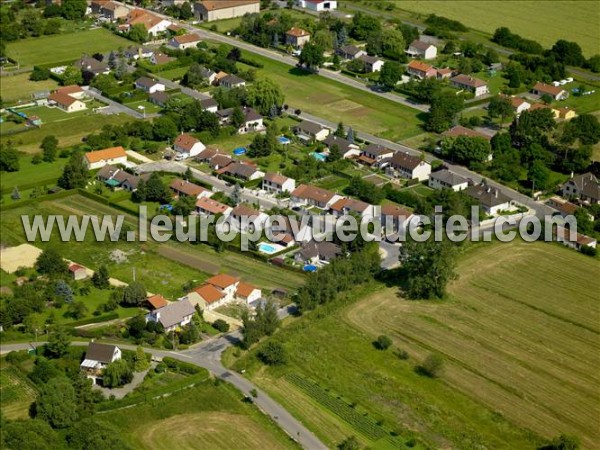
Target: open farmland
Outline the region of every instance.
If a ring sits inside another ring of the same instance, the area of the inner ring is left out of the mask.
[[[98,52],[106,52],[131,45],[130,41],[118,36],[103,28],[64,34],[25,39],[13,42],[7,44],[7,52],[8,56],[18,61],[22,67],[29,67],[35,65],[44,65],[54,63],[62,63],[80,58],[84,53],[91,55]]]
[[[243,52],[244,56],[265,66],[261,69],[257,69],[258,74],[272,79],[284,89],[285,95],[285,102],[295,109],[300,109],[333,122],[343,121],[345,125],[367,130],[371,133],[394,141],[410,137],[422,132],[419,126],[419,120],[415,110],[394,102],[323,77],[312,75],[305,71],[272,60],[253,53]],[[240,67],[251,68],[240,63]]]
[[[396,345],[421,358],[433,351],[443,354],[448,362],[443,378],[448,384],[477,399],[513,422],[549,438],[561,430],[577,434],[590,447],[600,439],[597,422],[600,412],[600,337],[600,307],[597,296],[600,291],[600,279],[592,274],[599,269],[597,261],[556,245],[516,243],[481,246],[470,250],[459,266],[460,277],[450,288],[451,300],[443,303],[409,302],[398,299],[395,289],[378,292],[348,310],[345,318],[354,326],[374,336],[385,333],[392,337]]]
[[[559,38],[577,42],[582,48],[587,57],[598,53],[598,23],[600,23],[600,10],[596,2],[576,0],[571,1],[557,0],[544,2],[524,0],[512,1],[420,1],[392,1],[399,8],[424,15],[433,13],[459,21],[468,27],[492,34],[499,26],[508,26],[513,32],[537,41],[546,47],[551,47]]]
[[[165,398],[128,409],[113,411],[103,416],[120,430],[123,437],[132,447],[151,450],[188,449],[204,448],[213,450],[241,448],[250,450],[275,449],[290,449],[299,448],[276,425],[253,406],[242,402],[241,394],[225,383],[205,382],[193,388],[178,392]]]

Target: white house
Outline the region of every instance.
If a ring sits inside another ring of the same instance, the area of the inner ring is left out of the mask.
[[[65,93],[59,92],[53,92],[48,98],[49,105],[57,107],[68,113],[70,113],[84,110],[87,108],[84,102],[72,96]]]
[[[332,147],[337,146],[343,158],[350,158],[357,157],[361,154],[360,147],[356,144],[351,142],[346,139],[330,134],[323,142],[331,154]]]
[[[430,43],[419,40],[416,40],[411,43],[406,51],[406,54],[412,57],[416,57],[424,59],[432,59],[436,58],[437,54],[437,47]]]
[[[206,148],[204,144],[199,140],[189,134],[181,133],[175,140],[173,144],[173,149],[177,152],[192,157],[196,156],[200,153]]]
[[[331,131],[319,124],[305,120],[304,120],[294,127],[294,131],[298,138],[302,140],[308,142],[313,141],[324,141]]]
[[[522,98],[514,96],[506,96],[510,102],[514,113],[518,117],[522,112],[531,108],[531,104]]]
[[[169,187],[173,193],[177,198],[184,197],[190,197],[198,199],[201,198],[208,198],[212,196],[213,192],[201,186],[195,184],[187,180],[176,178],[170,183]]]
[[[87,278],[87,270],[83,267],[77,264],[74,264],[74,263],[69,265],[68,269],[72,276],[75,281],[82,280]]]
[[[430,174],[428,182],[429,187],[436,189],[451,189],[457,192],[468,188],[468,181],[461,176],[454,173],[447,169],[442,169],[444,170],[437,171]]]
[[[557,100],[564,100],[569,97],[569,92],[559,87],[554,86],[539,82],[533,86],[532,91],[533,94],[541,96],[545,95],[549,95],[552,99]]]
[[[465,191],[466,194],[475,199],[478,200],[483,209],[487,214],[492,216],[497,214],[500,211],[510,210],[513,206],[513,202],[509,197],[502,193],[499,189],[482,183],[477,185],[469,186]]]
[[[264,177],[262,185],[262,189],[266,191],[271,193],[278,194],[285,192],[292,192],[295,188],[296,183],[294,179],[284,176],[280,174],[271,172],[267,172]]]
[[[365,71],[368,73],[378,72],[382,69],[385,62],[381,59],[374,57],[366,55],[361,55],[358,59],[362,61],[365,65]]]
[[[140,24],[144,25],[148,34],[152,36],[156,36],[167,31],[168,27],[172,25],[172,22],[149,12],[145,10],[136,8],[129,12],[126,20],[126,24],[129,29],[135,25]]]
[[[262,290],[248,283],[240,282],[238,285],[236,292],[236,299],[244,302],[248,306],[253,302],[260,299],[262,296]]]
[[[84,162],[89,170],[92,170],[101,168],[108,164],[115,165],[125,165],[127,162],[127,155],[123,147],[119,146],[85,153]]]
[[[207,22],[210,21],[235,18],[244,16],[246,14],[260,13],[260,0],[202,0],[194,3],[194,10],[195,16],[198,20]]]
[[[451,85],[457,88],[473,92],[475,97],[481,96],[489,93],[488,84],[484,81],[464,74],[460,74],[450,79]]]
[[[557,226],[554,232],[555,237],[557,242],[561,242],[566,246],[580,251],[582,247],[586,247],[597,248],[597,240],[591,237],[576,232],[572,233],[571,234],[571,230],[567,229],[564,227]],[[570,236],[572,234],[575,236]]]
[[[233,229],[243,232],[249,231],[250,232],[263,229],[264,225],[268,218],[268,215],[259,211],[244,205],[237,205],[232,211],[228,219],[229,223]]]
[[[144,91],[150,94],[159,91],[165,91],[166,88],[165,85],[152,79],[148,77],[139,77],[135,82],[135,87]]]
[[[341,198],[331,205],[330,211],[334,216],[339,217],[344,215],[355,214],[361,218],[374,217],[375,215],[375,206],[359,200],[348,198]]]
[[[396,152],[392,157],[390,161],[389,172],[393,175],[401,178],[416,179],[423,181],[428,179],[431,172],[431,165],[427,162],[421,159],[420,157],[411,155],[405,152]]]
[[[363,149],[359,158],[359,162],[370,166],[375,164],[376,165],[384,160],[390,159],[394,153],[391,149],[375,144],[370,144]]]
[[[307,9],[318,12],[331,11],[337,9],[337,0],[298,0],[297,4],[299,7]]]
[[[196,213],[203,215],[208,216],[221,214],[226,217],[231,214],[232,208],[228,205],[224,204],[212,199],[206,197],[202,197],[197,200],[196,205]]]
[[[174,49],[179,50],[184,50],[190,48],[195,48],[201,42],[201,38],[196,34],[189,34],[179,35],[174,37],[169,41],[168,46]]]
[[[353,45],[347,45],[339,48],[337,51],[338,54],[345,59],[350,60],[356,59],[368,53],[362,49],[357,47]]]
[[[122,355],[121,349],[115,345],[111,345],[98,343],[92,341],[89,344],[83,361],[80,365],[80,369],[86,374],[87,378],[94,380],[94,383],[102,379],[102,371],[111,363],[121,359]]]
[[[152,311],[145,317],[147,321],[159,322],[163,325],[165,332],[169,332],[186,325],[190,323],[195,312],[194,306],[188,299],[182,299],[182,300],[170,303],[168,305]]]
[[[258,179],[264,177],[265,173],[259,170],[258,170],[256,166],[248,162],[233,162],[225,167],[225,168],[219,171],[219,174],[225,174],[247,181]]]

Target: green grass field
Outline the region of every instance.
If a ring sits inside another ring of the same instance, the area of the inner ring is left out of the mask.
[[[0,84],[0,94],[4,103],[9,105],[18,101],[27,101],[31,100],[31,95],[36,92],[52,90],[58,88],[58,83],[51,79],[40,81],[33,81],[29,80],[30,73],[23,73],[18,75],[2,77],[2,81]]]
[[[170,80],[180,79],[184,76],[188,69],[188,67],[180,67],[174,69],[163,71],[156,74],[159,75],[159,76]]]
[[[290,361],[285,368],[267,369],[246,355],[234,364],[235,369],[246,369],[251,378],[272,394],[301,419],[329,445],[333,446],[349,434],[352,427],[290,382],[286,374],[295,373],[312,380],[388,425],[397,427],[400,433],[413,430],[432,446],[439,448],[535,448],[541,437],[550,438],[562,431],[579,435],[587,449],[599,440],[596,418],[599,412],[599,306],[594,293],[600,291],[600,279],[588,277],[598,261],[554,244],[516,242],[473,246],[462,256],[458,269],[460,278],[450,286],[450,299],[443,302],[419,302],[402,300],[394,288],[382,289],[373,284],[351,294],[347,304],[312,313],[284,328],[277,337],[286,345]],[[417,375],[413,369],[432,351],[441,353],[447,362],[440,380],[433,380]],[[375,350],[371,343],[381,333],[393,338],[394,347],[408,351],[410,359],[403,362],[392,353]],[[362,444],[378,448],[367,436],[359,434]]]
[[[493,0],[482,2],[470,0],[466,1],[443,1],[439,0],[419,1],[392,0],[396,7],[396,12],[385,12],[398,17],[405,16],[403,10],[413,13],[412,20],[424,19],[427,15],[432,13],[460,21],[468,27],[492,34],[497,27],[505,26],[524,37],[538,41],[546,47],[551,47],[559,38],[577,42],[588,57],[598,53],[598,36],[597,27],[600,20],[600,10],[595,3],[583,0],[552,0],[542,3],[530,0],[521,0],[508,2]],[[364,8],[372,6],[372,2],[350,0]]]
[[[7,44],[7,55],[20,62],[22,67],[27,67],[39,64],[59,63],[80,58],[84,53],[91,55],[97,52],[107,52],[111,50],[116,50],[120,47],[127,47],[131,42],[110,32],[103,28],[93,30],[81,31],[72,33],[25,39]]]
[[[25,184],[35,183],[46,184],[50,187],[55,183],[62,173],[63,168],[68,159],[58,158],[53,163],[44,162],[37,164],[31,164],[31,156],[25,155],[20,158],[20,170],[16,172],[3,172],[0,181],[0,188],[5,192],[15,186],[22,186]]]
[[[162,399],[119,411],[112,411],[101,416],[118,428],[123,439],[134,448],[152,450],[189,449],[203,448],[214,450],[227,450],[235,448],[252,450],[273,449],[295,449],[299,448],[277,425],[265,416],[254,406],[242,402],[242,394],[224,382],[216,384],[209,381]]]
[[[248,52],[243,52],[245,56],[264,65],[263,69],[258,69],[258,75],[270,78],[279,84],[285,93],[285,101],[290,107],[297,108],[328,120],[335,122],[343,121],[347,125],[395,141],[413,136],[421,132],[416,111],[394,102],[348,86],[286,65]]]
[[[35,388],[23,374],[16,368],[2,360],[0,371],[0,394],[3,418],[11,420],[21,420],[29,418],[29,408],[31,404],[35,399]]]

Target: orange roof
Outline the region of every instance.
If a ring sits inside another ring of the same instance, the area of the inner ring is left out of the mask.
[[[411,212],[405,209],[395,205],[386,204],[381,207],[381,212],[382,216],[389,216],[407,218],[413,214]]]
[[[309,32],[300,28],[294,27],[293,27],[285,33],[287,35],[295,37],[300,37],[309,36],[310,34]]]
[[[556,87],[552,85],[550,85],[543,83],[539,82],[534,85],[533,90],[535,90],[552,96],[555,97],[565,90],[560,87]]]
[[[236,294],[238,296],[247,298],[247,297],[251,295],[253,291],[257,289],[256,287],[248,283],[240,282],[237,289]]]
[[[118,146],[97,151],[89,152],[85,154],[85,157],[89,163],[93,163],[102,161],[124,157],[126,158],[127,154],[122,146]]]
[[[220,274],[210,278],[205,282],[219,288],[224,289],[240,281],[239,279],[230,275],[226,274]]]
[[[158,309],[168,305],[168,301],[161,295],[157,294],[147,298],[147,302],[150,304],[153,309]]]
[[[209,304],[213,303],[219,300],[223,297],[223,293],[210,284],[205,284],[193,290],[199,295]]]
[[[69,106],[78,101],[80,100],[78,100],[65,93],[59,92],[58,91],[53,93],[47,98],[51,101],[55,101],[57,104],[65,106]]]
[[[424,72],[427,72],[433,69],[433,66],[432,66],[421,61],[415,60],[413,60],[408,64],[408,68],[411,69]]]
[[[138,24],[142,24],[149,30],[158,24],[163,21],[163,19],[155,15],[140,9],[135,9],[129,13],[127,23],[132,26]]]
[[[216,75],[215,78],[217,80],[219,80],[229,75],[229,74],[223,71],[219,71]]]
[[[186,35],[175,36],[174,39],[177,43],[181,44],[194,42],[198,42],[202,39],[196,34],[184,34]]]
[[[83,90],[80,86],[76,85],[68,85],[70,86],[66,86],[56,89],[55,93],[67,94],[67,95],[76,93],[80,93],[84,91]]]
[[[196,203],[196,207],[213,214],[221,214],[226,212],[230,207],[227,205],[211,199],[203,197],[199,199]]]
[[[192,136],[188,134],[181,134],[175,139],[174,144],[176,146],[182,148],[187,151],[190,151],[196,143],[200,142],[199,140]]]
[[[85,270],[85,268],[77,264],[72,263],[68,268],[70,272],[75,272],[82,269]]]

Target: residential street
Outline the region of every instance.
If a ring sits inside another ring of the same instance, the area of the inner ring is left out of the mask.
[[[225,368],[221,363],[221,355],[225,349],[232,345],[240,339],[241,335],[238,331],[204,341],[187,350],[180,352],[145,348],[145,351],[157,357],[163,357],[167,356],[198,365],[210,371],[213,375],[230,383],[240,390],[244,395],[251,396],[250,392],[254,389],[258,392],[257,398],[253,398],[254,403],[267,415],[274,419],[288,435],[297,441],[305,448],[311,450],[323,450],[328,449],[316,436],[290,414],[278,403],[271,398],[250,381],[239,374]],[[0,346],[0,355],[15,350],[25,350],[33,347],[28,343],[20,343],[18,344],[9,344]],[[118,344],[121,349],[135,350],[137,346]],[[280,309],[278,315],[282,318],[288,315],[289,309]],[[72,345],[87,346],[88,342],[73,342]]]

